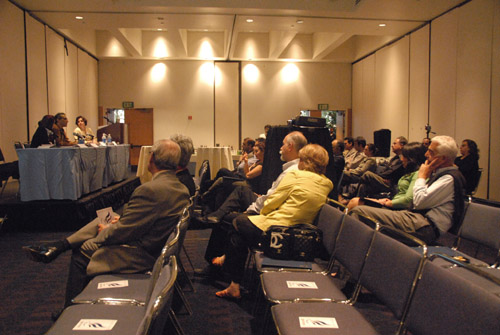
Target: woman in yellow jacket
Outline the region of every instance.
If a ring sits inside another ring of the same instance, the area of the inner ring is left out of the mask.
[[[218,297],[234,299],[240,299],[240,284],[249,247],[257,246],[263,233],[272,225],[283,225],[288,226],[305,223],[311,223],[321,208],[325,203],[328,195],[333,187],[332,182],[323,175],[329,160],[326,150],[317,144],[309,144],[299,151],[299,170],[287,173],[276,190],[266,201],[259,215],[250,216],[243,214],[239,216],[233,221],[234,231],[229,234],[229,241],[226,254],[213,260],[213,266],[224,266],[231,279],[231,284],[225,289],[216,293]]]

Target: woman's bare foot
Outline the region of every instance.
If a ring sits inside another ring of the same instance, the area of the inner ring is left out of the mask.
[[[237,300],[241,299],[240,287],[239,283],[231,282],[230,286],[223,290],[218,292],[216,292],[216,296],[222,298],[224,298],[232,300]]]
[[[222,256],[213,258],[212,261],[212,265],[219,267],[222,267],[224,265],[225,259],[225,255]]]

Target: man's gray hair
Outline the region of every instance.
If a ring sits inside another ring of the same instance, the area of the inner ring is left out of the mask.
[[[297,131],[293,131],[287,135],[287,143],[293,144],[295,150],[298,152],[304,147],[308,144],[307,140],[303,134],[301,132]]]
[[[436,146],[437,154],[443,156],[448,159],[452,162],[454,161],[458,153],[458,147],[456,142],[452,137],[444,135],[440,135],[432,138],[432,143],[437,143],[437,148]]]
[[[153,144],[151,151],[152,156],[153,154],[153,161],[156,167],[160,170],[174,170],[177,168],[181,154],[181,150],[178,144],[171,140],[167,139],[163,139],[158,141]]]
[[[181,154],[178,166],[185,168],[189,163],[191,157],[194,152],[194,148],[192,140],[190,137],[180,134],[175,134],[170,136],[170,139],[178,144],[181,150]]]

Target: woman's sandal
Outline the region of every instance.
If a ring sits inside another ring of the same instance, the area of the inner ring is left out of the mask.
[[[223,289],[225,290],[219,291],[215,293],[217,297],[222,298],[229,300],[236,301],[240,301],[242,297],[240,296],[242,295],[236,296],[234,296],[229,293],[228,289]]]

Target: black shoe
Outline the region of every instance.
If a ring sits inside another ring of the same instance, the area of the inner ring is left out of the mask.
[[[194,269],[194,275],[195,277],[208,278],[216,278],[221,276],[223,271],[219,268],[211,265],[207,265],[205,268],[201,269]]]
[[[58,247],[49,245],[41,245],[39,246],[23,246],[22,248],[26,253],[30,259],[36,262],[50,263],[60,255],[64,250]]]

